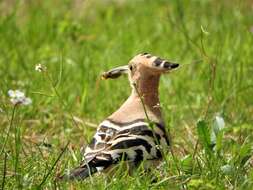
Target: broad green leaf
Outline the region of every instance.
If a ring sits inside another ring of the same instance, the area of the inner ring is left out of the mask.
[[[240,157],[240,164],[243,165],[249,160],[252,155],[252,148],[251,144],[246,144],[242,145],[242,146],[239,153]]]
[[[193,164],[192,155],[189,154],[187,155],[181,159],[181,164],[182,168],[184,171],[189,173],[192,169]]]
[[[222,148],[222,144],[223,146],[222,142],[224,134],[223,130],[222,132],[221,130],[220,132],[216,137],[216,142],[215,149],[218,153]]]
[[[211,143],[210,132],[206,122],[203,120],[199,120],[201,121],[198,121],[197,125],[197,129],[198,135],[200,142],[205,149],[206,150],[209,152],[211,151]]]

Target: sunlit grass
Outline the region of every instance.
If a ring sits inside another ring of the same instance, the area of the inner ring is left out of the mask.
[[[108,189],[251,189],[253,185],[252,155],[253,109],[253,82],[252,78],[253,66],[253,35],[252,31],[253,19],[252,3],[248,1],[180,1],[98,1],[53,1],[46,0],[26,2],[20,1],[13,3],[6,1],[0,3],[0,127],[1,131],[0,138],[0,185],[6,189],[54,189],[58,187],[62,189],[77,188]],[[131,92],[127,78],[111,81],[100,81],[100,73],[113,67],[126,64],[132,57],[141,52],[148,52],[180,63],[182,67],[176,71],[161,78],[160,87],[160,96],[167,128],[170,132],[172,144],[164,165],[148,174],[142,174],[141,168],[130,176],[119,168],[114,177],[109,178],[104,175],[95,176],[82,182],[55,182],[55,176],[77,165],[81,159],[80,148],[90,140],[95,130],[95,126],[119,107]],[[26,96],[32,99],[32,105],[13,105],[8,94],[9,89],[25,92]],[[39,63],[46,69],[42,73],[35,70]]]

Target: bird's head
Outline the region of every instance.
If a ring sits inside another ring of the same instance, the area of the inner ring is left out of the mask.
[[[137,84],[137,86],[140,81],[148,81],[153,78],[159,78],[161,74],[168,73],[173,70],[177,68],[179,65],[178,63],[174,63],[156,56],[154,56],[148,53],[143,53],[137,55],[131,59],[127,65],[114,68],[102,74],[102,78],[107,79],[114,79],[124,74],[128,74],[130,82],[133,84],[133,83]]]

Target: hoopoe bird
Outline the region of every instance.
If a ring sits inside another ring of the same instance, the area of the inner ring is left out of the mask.
[[[83,160],[80,166],[72,170],[69,174],[65,174],[62,178],[67,179],[83,179],[97,172],[101,172],[118,163],[121,161],[126,161],[137,167],[142,161],[152,161],[161,160],[162,156],[162,149],[168,149],[169,144],[169,140],[167,136],[159,100],[159,95],[158,91],[159,85],[159,81],[161,74],[167,73],[179,66],[179,64],[170,62],[147,53],[143,53],[138,55],[131,59],[128,65],[115,68],[105,73],[101,76],[105,79],[111,78],[112,79],[116,78],[124,74],[128,74],[129,79],[132,89],[131,95],[129,97],[118,110],[103,121],[98,127],[93,139],[84,151]]]

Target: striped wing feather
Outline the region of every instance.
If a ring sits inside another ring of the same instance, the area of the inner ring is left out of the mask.
[[[150,125],[143,119],[139,119],[131,122],[123,123],[118,123],[111,120],[107,119],[100,124],[90,144],[86,148],[84,154],[84,158],[82,164],[77,168],[71,171],[67,178],[70,179],[82,179],[98,171],[104,170],[110,166],[117,163],[121,160],[127,160],[136,164],[144,160],[153,160],[158,159],[162,157],[160,149],[160,144],[162,147],[170,145],[169,144],[164,128],[161,124],[156,123],[151,130]]]

